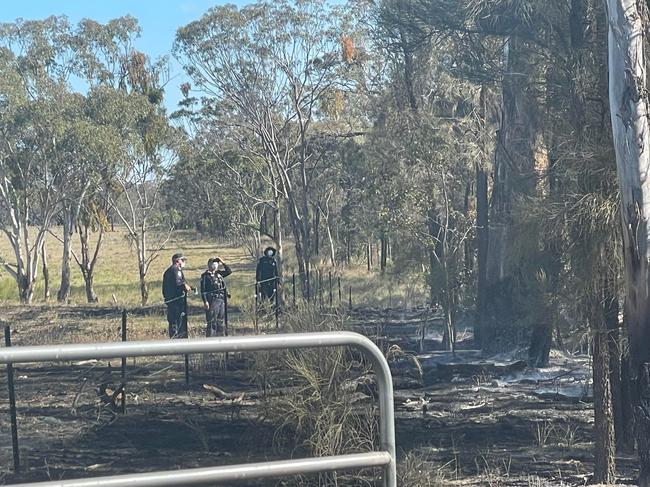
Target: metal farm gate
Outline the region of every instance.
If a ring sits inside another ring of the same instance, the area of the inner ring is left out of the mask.
[[[370,359],[375,372],[378,386],[380,421],[380,450],[365,453],[213,467],[110,476],[82,479],[16,484],[7,487],[142,487],[175,486],[278,477],[347,469],[357,469],[369,467],[383,467],[382,483],[383,487],[396,487],[396,456],[392,378],[386,359],[377,346],[365,336],[351,332],[306,333],[193,339],[63,345],[32,346],[5,348],[0,348],[0,363],[6,364],[165,355],[181,355],[198,353],[252,352],[256,351],[341,346],[351,346],[360,350]]]

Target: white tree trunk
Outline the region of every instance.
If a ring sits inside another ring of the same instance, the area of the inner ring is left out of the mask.
[[[646,88],[646,73],[643,48],[644,28],[641,7],[636,0],[606,0],[609,27],[608,40],[609,84],[609,100],[618,174],[620,185],[624,248],[626,292],[626,307],[625,314],[629,336],[632,373],[637,379],[638,395],[635,407],[637,424],[636,428],[640,463],[639,487],[650,487],[650,419],[647,412],[650,405],[648,374],[650,370],[650,313],[648,261],[650,257],[648,218],[650,214],[650,135],[648,131],[648,106]]]

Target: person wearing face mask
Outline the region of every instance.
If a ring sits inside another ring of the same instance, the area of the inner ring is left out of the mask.
[[[278,272],[277,263],[275,259],[276,251],[273,247],[267,247],[264,251],[264,255],[259,259],[256,270],[256,291],[263,298],[273,303],[277,291],[278,279]]]
[[[233,270],[218,257],[208,259],[208,268],[201,276],[201,294],[205,309],[207,326],[206,329],[206,337],[222,336],[224,329],[226,287],[224,278],[230,275]]]
[[[183,270],[188,259],[181,253],[177,253],[172,256],[172,265],[167,269],[163,275],[162,292],[167,308],[168,332],[170,338],[188,338],[187,321],[183,319],[184,305],[184,296],[193,288],[186,282]]]

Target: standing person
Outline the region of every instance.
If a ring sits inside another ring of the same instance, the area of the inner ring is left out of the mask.
[[[277,289],[279,277],[278,272],[277,263],[275,259],[276,249],[272,247],[267,247],[264,251],[264,255],[259,259],[256,270],[256,289],[257,293],[267,300],[273,303]]]
[[[170,338],[188,338],[186,316],[184,320],[183,314],[185,311],[185,300],[186,294],[193,288],[186,282],[183,269],[186,265],[187,259],[182,253],[177,253],[172,256],[172,265],[164,272],[163,277],[162,289],[163,297],[167,306],[168,333]]]
[[[207,323],[206,332],[206,337],[213,337],[223,335],[224,327],[225,309],[226,287],[224,278],[230,275],[233,270],[218,257],[208,259],[208,268],[201,276],[201,295],[203,300]]]

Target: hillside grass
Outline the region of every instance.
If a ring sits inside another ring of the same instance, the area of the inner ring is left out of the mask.
[[[230,305],[243,309],[252,309],[254,300],[255,261],[245,248],[207,238],[190,231],[176,231],[156,260],[152,263],[147,278],[149,289],[149,305],[162,304],[161,284],[163,271],[170,265],[171,254],[182,251],[188,258],[185,275],[192,285],[198,288],[200,275],[206,268],[208,258],[218,256],[232,267],[233,274],[226,279],[231,296]],[[332,272],[333,304],[339,305],[338,276],[341,278],[341,304],[347,307],[351,288],[353,306],[392,307],[412,307],[426,304],[426,292],[423,274],[406,275],[402,272],[392,273],[390,269],[382,276],[378,270],[367,271],[363,262],[344,267],[334,268],[323,263],[316,266],[312,274],[312,296],[319,300],[317,269],[321,270],[323,285],[323,301],[326,307],[329,303],[329,273]],[[130,243],[123,228],[116,227],[114,232],[106,232],[95,272],[95,290],[99,299],[97,306],[124,307],[133,308],[141,305],[136,251]],[[46,241],[49,266],[51,296],[47,304],[56,303],[56,295],[60,282],[62,244],[50,234]],[[18,294],[15,280],[4,270],[0,270],[0,304],[18,304]],[[84,282],[80,271],[73,258],[71,263],[72,271],[70,305],[86,305]],[[288,302],[292,299],[292,289],[291,276],[297,267],[290,244],[285,247],[285,295]],[[44,284],[42,269],[39,268],[34,300],[34,304],[46,304],[43,296]],[[0,243],[0,256],[11,262],[13,253],[6,238],[1,238]],[[200,296],[190,295],[189,300],[191,305],[201,306]],[[73,248],[78,251],[78,237],[74,235]],[[298,278],[296,274],[297,295],[300,295]],[[61,229],[55,227],[54,232],[60,235]]]

